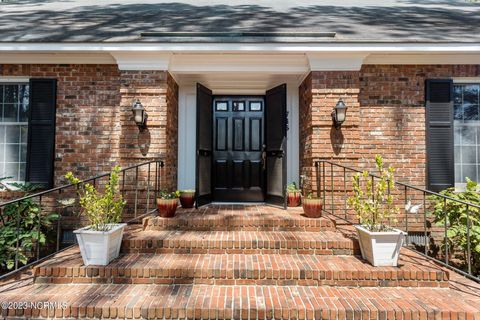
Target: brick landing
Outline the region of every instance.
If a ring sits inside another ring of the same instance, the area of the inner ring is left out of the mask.
[[[286,211],[262,206],[212,206],[198,210],[179,210],[179,215],[171,220],[153,217],[144,220],[143,226],[129,227],[123,243],[121,257],[106,267],[83,267],[77,248],[60,253],[36,268],[0,285],[0,301],[21,302],[66,302],[66,308],[43,309],[1,310],[1,316],[9,318],[40,318],[185,319],[380,319],[421,320],[425,319],[480,320],[480,289],[478,285],[440,267],[407,249],[403,250],[399,268],[373,268],[354,254],[359,252],[357,241],[351,235],[349,226],[339,225],[327,217],[320,219],[303,218],[299,209]]]
[[[231,231],[323,231],[329,230],[335,231],[335,225],[333,221],[325,218],[309,219],[303,216],[303,210],[300,208],[293,208],[286,211],[274,207],[253,205],[249,206],[235,205],[213,205],[202,207],[198,209],[179,209],[175,219],[164,219],[159,217],[151,218],[145,218],[143,222],[145,230],[177,230],[216,231],[214,230]]]

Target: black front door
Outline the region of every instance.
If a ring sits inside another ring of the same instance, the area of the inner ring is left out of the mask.
[[[213,100],[213,182],[213,201],[264,202],[265,171],[266,167],[264,148],[264,122],[265,100],[263,96],[216,96]]]

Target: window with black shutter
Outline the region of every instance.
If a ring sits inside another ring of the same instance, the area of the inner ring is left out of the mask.
[[[453,81],[449,79],[434,79],[426,81],[426,121],[427,133],[426,137],[427,145],[427,188],[433,191],[440,191],[445,189],[454,185],[454,145],[453,122]]]
[[[26,177],[26,181],[37,184],[41,184],[46,188],[53,187],[54,152],[55,146],[55,124],[56,102],[56,79],[30,79],[30,106],[28,130],[28,139]]]

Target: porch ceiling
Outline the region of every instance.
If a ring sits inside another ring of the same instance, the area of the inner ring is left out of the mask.
[[[296,85],[298,86],[304,78],[305,74],[283,74],[261,73],[228,73],[206,73],[184,74],[182,73],[173,75],[179,85],[184,86],[191,86],[200,83],[212,90],[214,94],[265,94],[265,91],[280,84],[285,83]]]

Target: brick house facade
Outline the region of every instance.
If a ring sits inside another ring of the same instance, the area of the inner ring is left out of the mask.
[[[310,71],[298,87],[299,126],[299,173],[306,178],[304,188],[310,191],[316,191],[314,160],[324,159],[336,161],[354,167],[372,169],[374,154],[381,154],[387,163],[396,167],[399,180],[421,187],[426,187],[425,95],[425,80],[435,78],[480,78],[480,66],[475,64],[465,65],[381,65],[365,64],[357,71]],[[118,65],[32,64],[2,64],[0,68],[0,77],[55,78],[58,84],[56,114],[55,157],[55,186],[64,183],[63,174],[71,170],[83,178],[106,172],[116,163],[125,166],[153,159],[162,159],[166,162],[163,186],[168,189],[177,188],[178,158],[179,86],[168,71],[120,70]],[[141,132],[132,120],[131,105],[136,98],[146,105],[149,116],[147,129]],[[338,131],[334,128],[331,117],[332,107],[341,97],[348,107],[347,120]]]
[[[176,188],[177,165],[176,167],[177,152],[178,86],[173,78],[165,71],[120,71],[117,65],[10,65],[2,64],[0,68],[0,77],[52,78],[57,80],[57,93],[54,174],[56,186],[66,183],[63,175],[70,170],[80,177],[85,178],[107,172],[117,163],[124,167],[154,159],[163,159],[165,163],[163,181],[165,188]],[[140,132],[132,119],[132,102],[137,98],[142,100],[148,107],[148,129]]]
[[[426,173],[425,100],[425,83],[427,79],[460,77],[465,78],[478,78],[480,74],[480,65],[363,65],[359,72],[312,72],[305,78],[299,89],[300,105],[300,165],[302,174],[312,178],[309,188],[316,190],[313,160],[318,159],[332,160],[354,167],[374,170],[373,160],[376,154],[382,155],[387,163],[395,166],[399,180],[420,187],[426,187]],[[341,130],[333,129],[331,117],[332,107],[341,96],[348,106],[348,122],[343,125]]]

